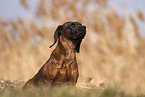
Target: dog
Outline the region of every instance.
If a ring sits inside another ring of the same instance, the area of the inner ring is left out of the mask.
[[[58,40],[58,42],[56,47],[53,51],[50,57],[47,62],[43,65],[35,76],[26,82],[23,88],[24,89],[30,87],[39,86],[39,85],[48,87],[50,86],[67,84],[68,85],[75,85],[77,81],[79,75],[77,62],[76,57],[76,52],[79,53],[80,49],[80,45],[86,34],[86,26],[85,26],[78,22],[67,22],[62,25],[59,25],[56,30],[54,34],[54,42],[50,47],[50,48],[55,45]]]

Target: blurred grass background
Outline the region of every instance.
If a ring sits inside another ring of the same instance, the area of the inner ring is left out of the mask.
[[[132,91],[140,92],[144,93],[145,89],[145,70],[145,39],[143,35],[141,35],[138,23],[137,22],[141,22],[145,24],[144,12],[140,11],[136,12],[136,18],[129,14],[124,16],[120,15],[108,4],[108,0],[84,0],[80,1],[76,0],[62,0],[64,1],[56,0],[40,0],[36,8],[35,14],[35,18],[29,18],[25,19],[25,20],[18,16],[14,19],[6,19],[1,16],[0,19],[0,79],[9,80],[14,80],[25,81],[34,76],[42,65],[46,62],[50,55],[52,51],[55,47],[49,49],[49,47],[53,42],[53,34],[58,24],[62,24],[67,21],[78,21],[87,26],[87,34],[85,38],[82,43],[80,52],[77,56],[79,67],[79,74],[80,72],[78,83],[82,82],[88,77],[93,78],[95,82],[99,82],[103,80],[104,84],[109,86],[114,85],[118,86],[119,88],[129,92]],[[31,15],[31,9],[30,5],[27,0],[20,0],[21,4],[27,12],[28,15]]]

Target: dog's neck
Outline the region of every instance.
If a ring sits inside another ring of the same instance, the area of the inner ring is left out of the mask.
[[[72,41],[69,40],[62,36],[61,35],[58,41],[58,44],[55,50],[56,53],[59,54],[63,55],[66,60],[69,59],[75,59],[76,57],[76,50],[74,49],[75,47],[72,42]]]

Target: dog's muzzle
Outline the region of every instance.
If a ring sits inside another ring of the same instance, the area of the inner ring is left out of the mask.
[[[82,40],[86,34],[86,26],[80,26],[79,29],[80,33],[79,34],[79,36]]]
[[[76,35],[74,35],[73,39],[83,39],[85,37],[86,33],[86,26],[81,26],[78,28],[78,32],[77,30]]]

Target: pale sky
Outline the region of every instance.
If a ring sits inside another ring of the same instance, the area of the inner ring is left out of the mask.
[[[20,2],[19,0],[0,0],[0,16],[2,16],[8,19],[13,18],[15,18],[17,16],[21,16],[22,18],[26,18],[26,14],[25,10],[21,7]],[[112,5],[111,7],[117,11],[117,12],[122,13],[122,12],[125,13],[123,12],[128,13],[133,13],[139,10],[142,10],[145,16],[145,0],[109,0],[110,5]],[[35,7],[39,1],[40,0],[28,0],[29,2],[30,5],[31,3],[31,7],[34,12],[35,8]]]
[[[132,15],[136,15],[136,13],[139,9],[140,10],[143,12],[144,16],[145,19],[145,0],[107,0],[109,1],[109,5],[121,15],[132,14]],[[28,17],[28,16],[25,9],[20,5],[20,0],[0,0],[0,17],[2,17],[6,19],[16,19],[17,16],[19,16],[23,18],[23,19],[27,19]],[[32,9],[32,13],[33,11],[34,13],[36,6],[40,0],[28,0],[31,8]],[[139,20],[138,26],[139,24],[139,28],[141,32],[141,34],[145,36],[145,23],[141,23]],[[32,17],[34,18],[33,15]]]
[[[20,1],[21,0],[0,0],[0,16],[4,16],[3,17],[8,19],[13,18],[13,19],[17,16],[19,16],[23,18],[26,18],[27,14],[26,16],[26,12],[25,9],[21,6]],[[35,5],[36,6],[39,0],[28,0],[29,2],[29,4],[31,4],[30,6],[34,12],[35,9]]]

